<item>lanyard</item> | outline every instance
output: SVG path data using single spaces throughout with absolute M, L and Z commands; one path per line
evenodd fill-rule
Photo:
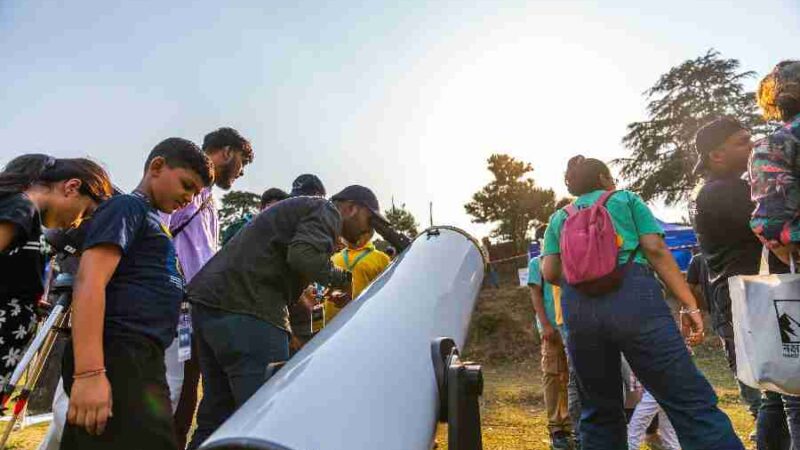
M 347 271 L 352 272 L 356 265 L 372 252 L 373 248 L 368 248 L 362 252 L 355 260 L 351 265 L 349 262 L 349 249 L 344 249 L 343 254 L 344 264 Z

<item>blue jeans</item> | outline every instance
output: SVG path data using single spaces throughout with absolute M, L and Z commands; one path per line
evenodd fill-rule
M 764 392 L 761 402 L 761 408 L 759 412 L 757 424 L 757 450 L 800 450 L 800 397 L 785 396 L 774 392 Z
M 252 316 L 231 313 L 194 303 L 192 312 L 193 328 L 198 346 L 199 363 L 202 376 L 203 395 L 197 415 L 197 427 L 188 448 L 192 450 L 196 449 L 266 382 L 267 367 L 270 363 L 288 360 L 288 332 Z
M 581 439 L 583 450 L 627 450 L 626 418 L 624 413 L 620 352 L 624 355 L 637 377 L 665 411 L 677 432 L 683 450 L 744 450 L 728 418 L 717 406 L 717 397 L 711 386 L 695 366 L 662 294 L 661 287 L 648 267 L 632 263 L 626 270 L 623 283 L 619 291 L 601 297 L 588 297 L 566 284 L 562 284 L 562 300 L 565 322 L 569 331 L 568 348 L 576 373 L 582 406 Z

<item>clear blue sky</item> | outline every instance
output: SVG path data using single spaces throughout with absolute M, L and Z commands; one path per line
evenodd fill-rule
M 533 163 L 537 182 L 563 193 L 562 173 L 566 160 L 576 152 L 607 159 L 625 154 L 620 142 L 627 123 L 643 118 L 644 100 L 641 95 L 666 69 L 713 47 L 763 76 L 778 60 L 800 56 L 792 51 L 800 40 L 800 0 L 655 1 L 629 0 L 575 1 L 452 1 L 360 2 L 194 1 L 76 2 L 0 0 L 0 85 L 3 91 L 0 113 L 0 164 L 16 155 L 34 151 L 63 156 L 89 156 L 105 164 L 118 184 L 130 190 L 138 179 L 145 154 L 162 138 L 179 135 L 200 142 L 204 133 L 223 125 L 236 127 L 255 144 L 256 160 L 235 188 L 259 191 L 271 186 L 288 187 L 293 178 L 304 171 L 319 174 L 331 193 L 353 182 L 372 186 L 385 206 L 393 195 L 398 203 L 406 203 L 421 222 L 427 222 L 428 201 L 434 201 L 434 221 L 463 227 L 482 236 L 488 227 L 472 225 L 462 206 L 489 179 L 484 160 L 493 152 L 506 152 Z M 683 211 L 658 209 L 665 218 L 679 218 Z

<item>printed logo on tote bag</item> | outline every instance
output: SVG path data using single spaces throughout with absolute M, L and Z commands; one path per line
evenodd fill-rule
M 783 348 L 783 357 L 796 359 L 800 358 L 800 300 L 774 300 L 774 304 Z

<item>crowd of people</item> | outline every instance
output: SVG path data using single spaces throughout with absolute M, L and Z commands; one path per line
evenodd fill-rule
M 321 179 L 311 174 L 300 175 L 288 191 L 272 187 L 262 194 L 260 213 L 242 218 L 222 235 L 211 188 L 230 189 L 255 157 L 251 143 L 233 128 L 221 128 L 206 135 L 201 148 L 186 138 L 165 138 L 145 156 L 142 180 L 130 194 L 120 193 L 105 170 L 93 161 L 28 154 L 13 158 L 0 173 L 0 378 L 5 384 L 36 328 L 36 303 L 45 291 L 43 237 L 45 230 L 85 228 L 72 301 L 71 334 L 62 362 L 62 378 L 54 402 L 55 419 L 41 449 L 196 449 L 264 384 L 268 366 L 288 360 L 389 266 L 391 259 L 371 242 L 376 231 L 399 253 L 409 244 L 408 238 L 392 230 L 372 189 L 352 184 L 329 198 Z M 667 449 L 744 449 L 727 416 L 718 408 L 716 393 L 692 360 L 691 346 L 704 341 L 703 309 L 707 310 L 734 374 L 737 366 L 728 278 L 758 273 L 763 247 L 769 248 L 771 272 L 786 273 L 800 241 L 800 61 L 781 62 L 761 83 L 756 97 L 766 119 L 783 122 L 777 130 L 753 144 L 749 129 L 731 117 L 714 118 L 696 132 L 697 172 L 704 178 L 691 202 L 691 215 L 701 251 L 693 260 L 686 280 L 665 244 L 663 231 L 645 202 L 633 192 L 619 189 L 605 162 L 577 155 L 569 161 L 565 174 L 566 188 L 576 199 L 554 213 L 541 237 L 542 255 L 529 263 L 529 286 L 541 336 L 544 394 L 553 449 L 637 449 L 647 428 L 658 429 Z M 800 448 L 800 398 L 740 385 L 741 395 L 757 424 L 755 437 L 759 450 Z M 665 299 L 666 291 L 681 305 L 677 324 Z M 204 391 L 198 407 L 198 383 Z
M 390 264 L 390 257 L 372 245 L 375 230 L 400 251 L 409 244 L 408 238 L 391 230 L 371 189 L 353 184 L 327 200 L 323 182 L 310 173 L 297 177 L 289 193 L 273 187 L 263 193 L 260 213 L 228 228 L 223 240 L 211 188 L 230 189 L 254 158 L 253 146 L 237 130 L 223 127 L 206 135 L 201 148 L 186 138 L 169 138 L 156 145 L 144 159 L 144 173 L 136 189 L 128 195 L 118 192 L 105 169 L 88 159 L 59 159 L 38 153 L 14 157 L 0 173 L 0 297 L 0 352 L 3 358 L 1 378 L 5 384 L 38 323 L 34 307 L 46 289 L 42 277 L 46 265 L 41 238 L 44 230 L 86 228 L 73 290 L 70 339 L 63 355 L 62 376 L 53 404 L 54 420 L 40 449 L 195 449 L 265 382 L 269 364 L 284 362 L 311 338 Z M 202 379 L 203 395 L 198 407 L 198 385 Z M 189 435 L 196 414 L 197 430 Z
M 732 373 L 735 377 L 737 363 L 728 279 L 737 275 L 758 275 L 764 247 L 769 248 L 769 273 L 787 273 L 800 241 L 800 61 L 782 61 L 761 81 L 756 98 L 766 120 L 780 123 L 774 132 L 755 142 L 746 126 L 728 115 L 710 119 L 696 134 L 697 166 L 693 169 L 702 179 L 690 201 L 690 214 L 700 247 L 684 278 L 664 242 L 664 234 L 647 205 L 635 193 L 617 189 L 608 167 L 601 161 L 580 156 L 571 159 L 565 173 L 566 188 L 576 199 L 551 217 L 542 240 L 542 256 L 530 260 L 528 282 L 542 342 L 543 385 L 552 449 L 638 449 L 646 429 L 659 434 L 662 447 L 672 449 L 742 449 L 728 418 L 718 408 L 715 392 L 691 359 L 691 346 L 701 342 L 705 332 L 701 307 L 709 313 L 714 331 L 719 337 Z M 757 426 L 752 438 L 759 450 L 784 450 L 800 447 L 800 397 L 759 390 L 739 382 L 741 397 Z M 597 239 L 602 230 L 598 205 L 609 215 L 616 239 L 616 269 L 605 276 L 611 288 L 570 281 L 601 259 L 603 248 Z M 668 290 L 680 305 L 679 329 L 663 297 Z M 578 217 L 582 211 L 593 216 L 585 223 Z

